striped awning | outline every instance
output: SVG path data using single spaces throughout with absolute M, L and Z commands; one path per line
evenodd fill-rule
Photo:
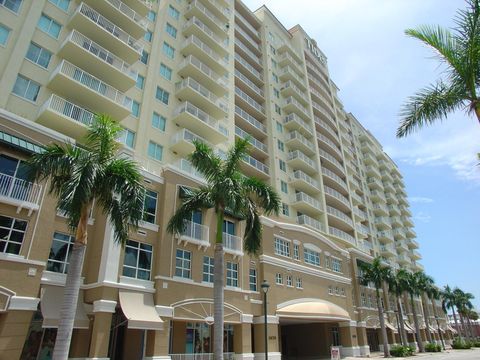
M 40 146 L 28 141 L 13 135 L 0 131 L 0 143 L 3 143 L 21 150 L 25 151 L 29 153 L 42 153 L 44 149 Z

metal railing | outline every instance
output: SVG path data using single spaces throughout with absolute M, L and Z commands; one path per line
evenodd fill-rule
M 239 136 L 240 138 L 244 139 L 248 137 L 249 138 L 249 142 L 256 148 L 266 153 L 268 152 L 268 148 L 267 145 L 262 142 L 258 140 L 250 134 L 245 131 L 239 127 L 235 125 L 235 134 Z
M 256 128 L 266 134 L 267 130 L 267 129 L 265 125 L 264 125 L 259 121 L 244 110 L 238 106 L 236 104 L 235 109 L 235 114 L 239 116 L 246 121 Z
M 203 181 L 205 181 L 203 174 L 196 170 L 194 166 L 191 163 L 191 162 L 185 159 L 180 159 L 175 165 L 177 168 L 193 176 L 202 180 Z
M 4 197 L 12 199 L 26 203 L 31 203 L 36 205 L 40 205 L 40 198 L 42 187 L 41 185 L 34 183 L 12 176 L 0 172 L 0 197 Z
M 212 49 L 206 44 L 197 37 L 194 35 L 190 35 L 183 43 L 182 48 L 184 48 L 191 44 L 193 44 L 199 48 L 206 54 L 211 58 L 217 62 L 218 62 L 224 66 L 228 66 L 228 61 L 223 57 L 222 57 L 216 52 Z
M 190 55 L 183 59 L 179 66 L 180 69 L 188 64 L 190 64 L 197 68 L 199 70 L 204 74 L 222 86 L 225 87 L 227 86 L 227 80 L 223 77 L 218 74 L 205 64 L 193 55 Z
M 40 111 L 41 113 L 47 109 L 52 110 L 80 123 L 87 126 L 91 125 L 95 119 L 95 114 L 64 99 L 54 94 L 52 94 L 49 99 L 45 102 Z
M 201 20 L 194 16 L 184 24 L 183 29 L 185 29 L 192 25 L 195 25 L 202 30 L 202 31 L 216 42 L 221 45 L 221 44 L 226 45 L 228 44 L 228 38 L 224 39 L 219 36 L 213 31 L 204 23 Z
M 235 76 L 242 80 L 245 83 L 253 90 L 262 97 L 264 97 L 264 91 L 255 84 L 246 76 L 242 73 L 236 68 L 235 69 Z
M 329 234 L 330 234 L 337 237 L 342 239 L 354 245 L 356 245 L 356 241 L 354 237 L 347 233 L 341 230 L 331 226 L 329 226 Z
M 286 142 L 288 142 L 292 140 L 297 140 L 300 142 L 308 148 L 313 150 L 314 148 L 314 144 L 311 142 L 301 134 L 297 131 L 295 130 L 290 132 L 289 132 L 286 137 Z
M 324 185 L 324 190 L 325 194 L 327 194 L 335 198 L 341 202 L 345 205 L 349 207 L 350 207 L 350 203 L 347 197 L 346 197 L 342 194 L 336 190 L 326 185 Z M 356 210 L 361 211 L 360 209 L 356 208 L 354 208 L 354 212 Z
M 246 33 L 240 26 L 236 25 L 235 26 L 235 31 L 236 31 L 242 35 L 249 43 L 252 47 L 253 46 L 256 50 L 261 51 L 259 44 Z
M 306 225 L 315 229 L 319 231 L 321 231 L 325 232 L 325 227 L 321 222 L 306 215 L 299 215 L 301 216 L 297 216 L 297 224 L 302 225 Z
M 147 20 L 136 12 L 136 11 L 132 9 L 122 1 L 118 0 L 107 0 L 112 6 L 116 8 L 121 12 L 127 17 L 131 19 L 134 22 L 138 24 L 145 29 L 147 24 Z
M 342 154 L 337 144 L 327 137 L 317 131 L 316 133 L 317 137 L 317 139 L 326 144 L 327 146 L 328 144 L 329 149 L 333 150 L 340 158 L 342 158 Z
M 290 151 L 288 155 L 288 160 L 290 160 L 299 159 L 306 163 L 311 167 L 315 169 L 317 169 L 315 162 L 302 152 L 300 150 L 296 150 L 294 151 Z
M 188 87 L 192 89 L 217 106 L 223 111 L 228 112 L 228 105 L 224 100 L 219 98 L 215 95 L 209 90 L 194 79 L 190 77 L 188 77 L 175 84 L 175 87 L 177 92 L 184 88 Z
M 177 107 L 174 111 L 174 116 L 178 116 L 182 113 L 188 113 L 190 114 L 211 127 L 223 133 L 226 130 L 220 130 L 220 126 L 219 122 L 215 119 L 209 116 L 208 114 L 189 102 L 184 102 Z
M 235 59 L 247 69 L 248 69 L 250 73 L 256 77 L 258 79 L 263 82 L 263 77 L 261 73 L 257 70 L 246 60 L 237 53 L 235 53 Z
M 195 7 L 201 11 L 205 16 L 220 28 L 221 28 L 221 24 L 225 23 L 222 21 L 216 16 L 199 1 L 198 0 L 194 0 L 190 3 L 189 3 L 186 9 L 187 12 L 191 10 L 194 6 Z
M 204 143 L 212 147 L 212 144 L 211 144 L 203 138 L 187 129 L 182 129 L 174 135 L 171 139 L 171 144 L 175 144 L 182 140 L 184 140 L 188 142 L 193 143 L 194 140 Z
M 263 106 L 261 105 L 247 94 L 241 90 L 241 89 L 236 86 L 235 89 L 235 94 L 239 96 L 241 98 L 251 106 L 258 111 L 263 114 L 265 113 L 265 110 Z
M 247 163 L 264 173 L 268 175 L 269 173 L 269 167 L 263 163 L 256 159 L 248 155 L 244 155 L 243 160 Z
M 296 179 L 302 180 L 306 182 L 317 189 L 319 189 L 319 183 L 311 177 L 302 171 L 301 170 L 297 170 L 293 172 L 293 177 Z
M 213 360 L 214 358 L 214 354 L 212 353 L 197 353 L 193 354 L 169 354 L 169 357 L 173 360 Z M 224 353 L 223 355 L 223 359 L 226 360 L 234 360 L 235 358 L 235 353 L 231 352 L 233 353 Z
M 209 227 L 201 224 L 195 223 L 192 221 L 188 220 L 184 220 L 184 228 L 180 235 L 203 242 L 209 243 Z
M 335 181 L 336 183 L 340 185 L 345 189 L 347 189 L 347 185 L 345 181 L 333 172 L 330 170 L 324 167 L 322 167 L 322 174 Z
M 353 221 L 350 216 L 335 208 L 327 205 L 327 213 L 331 215 L 336 217 L 336 218 L 340 219 L 353 227 Z
M 230 250 L 237 252 L 242 252 L 242 238 L 238 236 L 230 234 L 224 232 L 223 231 L 222 236 L 224 247 L 225 249 Z
M 247 47 L 244 43 L 237 38 L 235 40 L 235 45 L 237 46 L 253 60 L 257 63 L 261 65 L 261 61 L 260 57 L 255 54 L 249 49 Z
M 284 118 L 284 124 L 287 124 L 291 122 L 295 122 L 296 123 L 305 130 L 309 133 L 312 133 L 312 129 L 310 125 L 297 115 L 293 113 L 291 113 Z
M 251 25 L 249 21 L 244 18 L 238 11 L 235 11 L 235 17 L 240 18 L 238 19 L 242 20 L 242 24 L 244 24 L 249 30 L 250 31 L 254 34 L 259 38 L 260 38 L 259 32 Z
M 342 164 L 334 157 L 327 152 L 322 149 L 319 149 L 319 156 L 327 160 L 334 165 L 335 165 L 338 170 L 339 170 L 343 173 L 345 173 L 345 170 L 343 164 Z
M 301 192 L 297 192 L 295 195 L 294 200 L 294 202 L 304 202 L 310 205 L 316 209 L 321 210 L 322 210 L 322 204 L 317 200 L 310 196 L 305 193 Z

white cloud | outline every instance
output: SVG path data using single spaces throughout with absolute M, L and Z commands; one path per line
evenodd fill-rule
M 415 219 L 421 222 L 426 223 L 431 222 L 429 221 L 433 218 L 430 215 L 424 212 L 419 212 L 414 216 L 414 220 Z
M 409 197 L 409 201 L 413 203 L 432 203 L 435 201 L 431 198 L 425 197 Z

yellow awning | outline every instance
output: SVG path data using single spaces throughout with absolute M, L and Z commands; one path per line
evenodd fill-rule
M 311 319 L 322 320 L 337 320 L 341 321 L 350 320 L 348 312 L 341 307 L 328 301 L 316 299 L 290 304 L 289 304 L 277 309 L 277 315 L 281 318 Z
M 119 296 L 120 304 L 123 312 L 128 321 L 128 328 L 134 329 L 153 330 L 163 330 L 163 322 L 156 311 L 153 299 L 153 294 L 122 290 L 119 290 Z
M 396 333 L 398 333 L 398 329 L 389 322 L 387 321 L 385 321 L 385 326 L 391 330 Z
M 42 293 L 40 305 L 43 318 L 42 328 L 57 328 L 58 326 L 60 315 L 60 311 L 63 300 L 63 294 L 64 288 L 60 286 L 47 286 L 42 287 Z M 83 292 L 82 289 L 79 294 L 77 306 L 74 323 L 74 328 L 87 329 L 89 328 L 89 320 L 86 314 L 83 301 Z
M 405 330 L 410 333 L 415 333 L 415 331 L 413 327 L 409 323 L 405 321 L 404 324 Z

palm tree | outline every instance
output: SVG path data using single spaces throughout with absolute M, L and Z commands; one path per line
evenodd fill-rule
M 428 341 L 432 344 L 432 335 L 430 331 L 429 321 L 429 317 L 428 302 L 426 301 L 427 293 L 434 284 L 434 279 L 423 272 L 419 272 L 419 285 L 422 297 L 422 301 L 426 331 Z
M 455 288 L 453 291 L 456 296 L 456 304 L 464 333 L 468 340 L 471 340 L 470 334 L 467 328 L 464 320 L 464 316 L 468 310 L 473 309 L 473 305 L 470 300 L 474 299 L 473 294 L 463 292 L 460 288 Z
M 467 9 L 458 11 L 455 20 L 456 25 L 453 31 L 437 26 L 422 26 L 416 29 L 408 29 L 404 32 L 409 36 L 418 39 L 433 50 L 442 65 L 446 67 L 446 79 L 439 79 L 436 83 L 421 90 L 409 98 L 400 111 L 401 120 L 397 132 L 397 137 L 403 137 L 423 126 L 446 118 L 449 113 L 461 109 L 467 109 L 469 113 L 474 113 L 480 122 L 480 99 L 477 93 L 478 86 L 480 82 L 480 33 L 478 29 L 480 25 L 480 0 L 467 0 Z
M 419 282 L 421 274 L 420 272 L 412 273 L 406 271 L 399 273 L 399 280 L 409 296 L 411 306 L 414 320 L 415 328 L 415 335 L 418 346 L 420 352 L 424 352 L 424 345 L 421 337 L 418 319 L 415 304 L 414 297 L 419 296 L 421 291 L 420 289 Z
M 222 160 L 208 145 L 200 142 L 194 142 L 195 150 L 189 157 L 192 164 L 204 177 L 207 184 L 186 194 L 184 201 L 174 214 L 168 223 L 167 230 L 171 233 L 183 233 L 185 226 L 185 220 L 189 218 L 194 211 L 205 209 L 214 209 L 216 216 L 216 231 L 214 257 L 214 360 L 223 360 L 223 348 L 224 316 L 223 312 L 224 286 L 224 258 L 222 228 L 226 209 L 246 220 L 246 225 L 243 245 L 246 252 L 250 254 L 257 254 L 261 246 L 262 230 L 259 213 L 261 208 L 267 215 L 273 213 L 278 214 L 280 206 L 280 198 L 272 187 L 253 177 L 246 177 L 239 170 L 240 163 L 244 157 L 249 145 L 249 138 L 236 141 L 234 146 L 228 151 L 226 159 Z
M 382 336 L 384 351 L 384 357 L 389 357 L 388 341 L 385 323 L 383 307 L 380 296 L 380 290 L 385 282 L 389 279 L 391 270 L 389 267 L 382 264 L 382 260 L 380 257 L 376 257 L 371 264 L 363 262 L 359 262 L 359 266 L 361 271 L 360 283 L 366 287 L 369 283 L 374 283 L 376 294 L 377 306 Z
M 427 296 L 430 298 L 432 304 L 434 315 L 434 316 L 436 320 L 438 331 L 442 345 L 444 351 L 445 349 L 445 344 L 440 326 L 439 319 L 437 313 L 436 300 L 440 300 L 441 296 L 441 292 L 440 292 L 439 288 L 434 285 L 433 285 L 429 287 L 428 287 L 426 291 Z
M 120 145 L 115 141 L 122 128 L 106 115 L 99 115 L 88 130 L 84 149 L 70 144 L 60 145 L 49 145 L 42 153 L 34 155 L 29 162 L 31 167 L 31 175 L 34 180 L 50 180 L 49 191 L 58 198 L 57 208 L 66 213 L 69 227 L 75 234 L 75 240 L 69 264 L 55 345 L 53 355 L 53 360 L 66 360 L 68 356 L 80 285 L 83 262 L 87 244 L 87 227 L 88 217 L 94 201 L 110 219 L 117 242 L 123 244 L 127 241 L 129 230 L 136 227 L 143 214 L 144 189 L 141 183 L 142 178 L 134 162 L 117 156 Z
M 452 311 L 455 324 L 455 328 L 458 332 L 458 334 L 462 339 L 460 328 L 458 324 L 457 317 L 455 311 L 456 302 L 457 300 L 456 295 L 449 286 L 447 284 L 441 294 L 442 300 L 442 307 L 446 314 L 449 307 Z
M 403 311 L 401 303 L 401 298 L 405 291 L 403 284 L 398 277 L 398 273 L 405 271 L 404 269 L 400 269 L 396 274 L 391 271 L 391 276 L 388 277 L 387 281 L 390 292 L 395 296 L 397 309 L 399 327 L 399 331 L 401 342 L 404 346 L 408 346 L 408 341 L 405 328 L 404 320 Z

